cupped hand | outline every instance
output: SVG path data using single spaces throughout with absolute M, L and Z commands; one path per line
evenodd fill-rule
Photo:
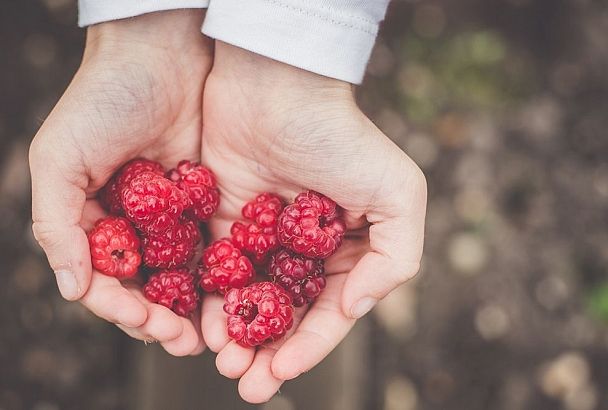
M 179 317 L 164 307 L 147 302 L 135 283 L 124 283 L 92 270 L 86 232 L 103 213 L 96 198 L 96 193 L 119 167 L 132 158 L 143 157 L 159 161 L 166 167 L 172 167 L 181 159 L 200 160 L 202 123 L 201 112 L 203 86 L 212 64 L 213 43 L 199 34 L 204 12 L 197 10 L 155 13 L 127 20 L 105 23 L 88 28 L 86 47 L 81 66 L 66 91 L 38 132 L 31 145 L 30 155 L 33 195 L 33 230 L 36 238 L 44 250 L 55 273 L 61 294 L 68 300 L 79 300 L 95 314 L 116 324 L 128 334 L 141 340 L 161 342 L 166 350 L 175 355 L 194 354 L 204 349 L 198 318 L 192 321 Z
M 210 226 L 214 238 L 228 235 L 232 221 L 239 219 L 242 205 L 262 192 L 275 192 L 291 200 L 302 190 L 313 189 L 333 199 L 344 209 L 349 232 L 340 250 L 326 262 L 327 287 L 310 307 L 298 309 L 293 328 L 286 338 L 258 349 L 241 347 L 227 337 L 222 297 L 205 296 L 202 310 L 202 330 L 206 344 L 217 353 L 218 370 L 227 377 L 240 378 L 239 390 L 242 397 L 249 402 L 265 402 L 274 395 L 283 382 L 311 369 L 336 347 L 360 317 L 364 315 L 389 292 L 412 277 L 418 271 L 423 245 L 426 193 L 425 179 L 419 168 L 370 121 L 357 107 L 349 84 L 300 70 L 217 41 L 214 65 L 204 91 L 202 161 L 216 172 L 222 195 L 220 210 Z

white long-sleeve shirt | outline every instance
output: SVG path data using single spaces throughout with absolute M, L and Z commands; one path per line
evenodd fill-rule
M 202 29 L 203 33 L 211 37 L 285 63 L 319 74 L 353 83 L 361 83 L 380 24 L 383 19 L 390 0 L 79 0 L 79 26 L 86 26 L 102 22 L 130 17 L 156 11 L 185 8 L 208 8 Z

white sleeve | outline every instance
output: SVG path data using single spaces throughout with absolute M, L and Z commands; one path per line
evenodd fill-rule
M 322 75 L 354 83 L 361 83 L 373 47 L 380 23 L 383 19 L 390 0 L 210 0 L 202 31 L 208 36 L 282 62 Z
M 78 25 L 82 27 L 102 22 L 132 17 L 151 12 L 177 9 L 196 8 L 205 8 L 209 5 L 209 0 L 79 0 L 79 14 Z

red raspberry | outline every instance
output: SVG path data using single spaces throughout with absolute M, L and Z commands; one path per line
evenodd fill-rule
M 287 292 L 276 284 L 269 282 L 259 282 L 241 289 L 231 289 L 225 296 L 224 311 L 229 315 L 227 319 L 227 329 L 229 337 L 235 340 L 244 347 L 260 345 L 267 341 L 274 341 L 280 339 L 292 327 L 294 310 L 291 299 Z
M 289 293 L 293 301 L 294 306 L 299 307 L 308 303 L 312 303 L 315 299 L 325 287 L 326 283 L 323 260 L 308 258 L 294 253 L 286 249 L 282 249 L 272 257 L 269 267 L 269 274 L 275 283 L 279 285 Z
M 234 244 L 246 254 L 251 257 L 254 263 L 258 264 L 262 264 L 267 260 L 268 256 L 278 249 L 279 245 L 277 234 L 277 227 L 278 217 L 283 208 L 283 204 L 281 200 L 277 195 L 269 193 L 264 193 L 257 196 L 254 200 L 247 203 L 242 209 L 242 213 L 245 218 L 255 221 L 252 223 L 247 224 L 240 222 L 235 222 L 231 228 L 232 240 Z
M 215 212 L 219 205 L 220 198 L 215 176 L 212 171 L 197 162 L 193 162 L 186 160 L 178 162 L 178 166 L 167 173 L 167 177 L 176 183 L 178 187 L 188 193 L 192 203 L 190 211 L 196 219 L 203 221 L 208 220 Z
M 193 221 L 188 219 L 183 219 L 180 223 L 160 234 L 156 235 L 146 235 L 143 239 L 143 254 L 144 262 L 148 267 L 159 268 L 169 268 L 182 267 L 191 261 L 196 252 L 196 245 L 201 241 L 201 234 L 197 224 Z
M 263 193 L 258 195 L 255 199 L 246 203 L 242 210 L 242 214 L 244 218 L 254 221 L 263 226 L 276 225 L 277 216 L 280 214 L 284 206 L 282 200 L 278 195 L 271 193 Z
M 133 277 L 137 274 L 139 266 L 141 262 L 141 256 L 139 252 L 140 242 L 135 230 L 127 219 L 120 217 L 116 217 L 110 216 L 97 221 L 93 229 L 89 232 L 88 236 L 90 247 L 92 266 L 103 274 L 116 277 L 120 279 Z
M 151 172 L 142 172 L 131 180 L 122 190 L 122 203 L 127 217 L 141 230 L 149 234 L 159 234 L 177 225 L 180 218 L 185 209 L 189 207 L 191 203 L 186 193 L 180 189 L 171 181 L 164 177 Z
M 253 267 L 250 261 L 247 257 L 242 255 L 241 251 L 234 246 L 229 239 L 224 238 L 214 242 L 205 250 L 199 263 L 198 272 L 200 276 L 200 285 L 206 292 L 218 292 L 224 295 L 230 288 L 241 288 L 247 285 L 253 281 L 255 274 Z
M 170 309 L 180 316 L 187 317 L 197 308 L 198 304 L 199 298 L 194 281 L 194 277 L 188 269 L 182 268 L 157 272 L 150 277 L 143 289 L 145 295 L 148 300 L 166 307 Z
M 341 244 L 346 228 L 345 224 L 341 216 L 341 210 L 334 201 L 323 195 L 313 191 L 306 191 L 298 195 L 293 204 L 286 206 L 279 218 L 278 227 L 278 238 L 281 243 L 292 250 L 307 257 L 322 259 L 326 258 L 333 254 Z
M 122 188 L 132 180 L 136 176 L 143 172 L 152 172 L 158 175 L 164 175 L 164 168 L 157 162 L 141 158 L 128 161 L 106 184 L 99 193 L 100 200 L 105 209 L 112 214 L 121 215 L 124 213 L 121 201 L 121 194 Z

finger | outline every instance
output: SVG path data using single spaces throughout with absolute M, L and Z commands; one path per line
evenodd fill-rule
M 169 353 L 175 356 L 184 356 L 199 353 L 203 351 L 205 346 L 202 342 L 202 338 L 192 320 L 178 316 L 169 309 L 163 306 L 153 303 L 147 301 L 139 289 L 131 288 L 130 291 L 146 306 L 148 313 L 148 320 L 141 326 L 134 328 L 130 328 L 123 325 L 117 326 L 131 337 L 148 342 L 155 341 L 160 342 L 164 349 Z M 195 321 L 199 321 L 198 316 Z
M 310 308 L 293 334 L 278 350 L 272 362 L 272 373 L 276 379 L 290 380 L 311 369 L 327 356 L 347 334 L 356 321 L 345 316 L 341 310 L 339 296 L 347 275 L 342 273 L 328 277 L 326 288 Z
M 268 401 L 279 389 L 285 380 L 273 374 L 272 367 L 273 358 L 299 329 L 300 323 L 307 313 L 307 307 L 296 308 L 293 319 L 293 325 L 284 338 L 266 345 L 260 346 L 253 359 L 253 361 L 239 382 L 239 391 L 243 399 L 251 403 L 260 403 Z
M 115 325 L 126 334 L 132 338 L 145 342 L 145 344 L 158 342 L 156 340 L 147 334 L 141 331 L 140 327 L 134 328 L 128 327 L 124 325 L 120 324 Z
M 180 338 L 185 330 L 183 324 L 180 320 L 175 321 L 169 313 L 173 312 L 166 312 L 161 309 L 157 309 L 152 306 L 148 320 L 142 326 L 134 327 L 129 327 L 122 324 L 116 324 L 120 329 L 133 338 L 147 342 L 168 342 Z M 167 309 L 161 306 L 158 307 L 162 308 Z
M 169 309 L 164 306 L 148 301 L 141 291 L 139 286 L 135 285 L 128 285 L 129 291 L 146 307 L 148 314 L 148 319 L 138 330 L 145 335 L 148 340 L 150 339 L 161 342 L 166 342 L 178 339 L 183 333 L 185 329 L 185 322 L 181 320 L 182 318 Z
M 256 350 L 253 348 L 249 348 L 241 346 L 234 341 L 231 341 L 219 352 L 216 358 L 216 366 L 220 374 L 226 377 L 233 379 L 240 378 L 250 367 L 254 359 Z
M 279 389 L 284 381 L 274 376 L 271 370 L 271 364 L 277 348 L 270 346 L 263 346 L 255 353 L 255 358 L 250 367 L 242 377 L 239 382 L 238 389 L 241 396 L 245 401 L 255 404 L 263 403 L 269 401 Z
M 143 303 L 131 292 L 124 287 L 116 278 L 104 275 L 98 272 L 94 272 L 88 289 L 86 293 L 81 299 L 81 303 L 99 317 L 114 323 L 120 324 L 130 327 L 138 327 L 144 324 L 148 318 L 148 311 Z
M 369 211 L 367 216 L 372 224 L 369 229 L 369 236 L 371 251 L 365 254 L 349 274 L 342 293 L 342 308 L 345 314 L 352 318 L 360 318 L 372 309 L 376 303 L 391 291 L 411 278 L 418 272 L 422 254 L 424 235 L 424 224 L 426 209 L 426 184 L 421 172 L 413 170 L 410 177 L 406 177 L 402 189 L 392 200 L 392 206 L 383 206 Z
M 201 314 L 201 328 L 205 343 L 209 348 L 212 351 L 217 353 L 229 343 L 230 339 L 228 336 L 226 328 L 226 320 L 227 316 L 223 310 L 224 299 L 220 296 L 214 295 L 206 295 L 203 299 Z
M 68 300 L 76 300 L 82 297 L 88 289 L 92 271 L 87 237 L 83 229 L 79 226 L 86 198 L 85 189 L 88 180 L 84 169 L 78 164 L 70 163 L 79 157 L 68 147 L 50 148 L 60 143 L 56 140 L 53 145 L 45 143 L 49 139 L 42 130 L 30 147 L 30 162 L 32 182 L 32 227 L 34 235 L 46 254 L 52 269 L 55 273 L 58 286 L 63 297 Z M 57 155 L 57 149 L 61 150 L 61 155 Z
M 201 313 L 199 307 L 194 313 L 191 317 L 190 320 L 193 325 L 195 330 L 196 330 L 198 341 L 197 345 L 189 355 L 195 356 L 201 354 L 206 348 L 206 344 L 204 343 L 204 339 L 202 335 L 201 324 Z
M 197 346 L 195 348 L 190 354 L 192 356 L 197 356 L 201 354 L 205 351 L 206 347 L 202 338 L 203 337 L 199 338 L 199 342 Z
M 183 330 L 180 336 L 172 340 L 165 342 L 161 342 L 161 344 L 168 353 L 175 356 L 184 356 L 191 355 L 199 346 L 200 337 L 193 324 L 189 319 L 181 317 L 179 319 L 182 324 Z

